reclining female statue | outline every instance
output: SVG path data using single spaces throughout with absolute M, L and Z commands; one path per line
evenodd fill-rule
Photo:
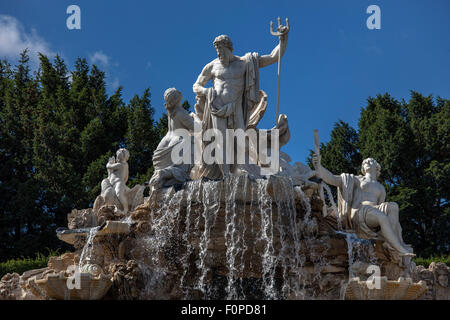
M 344 173 L 339 176 L 334 175 L 320 164 L 320 156 L 314 155 L 312 160 L 320 177 L 327 183 L 338 188 L 338 214 L 345 227 L 348 229 L 354 230 L 359 238 L 372 239 L 383 239 L 401 256 L 414 256 L 413 251 L 411 246 L 404 243 L 402 237 L 402 230 L 399 221 L 399 210 L 398 205 L 394 202 L 385 202 L 386 193 L 383 185 L 377 181 L 381 171 L 381 167 L 376 160 L 372 158 L 368 158 L 363 161 L 361 171 L 364 176 L 356 176 Z

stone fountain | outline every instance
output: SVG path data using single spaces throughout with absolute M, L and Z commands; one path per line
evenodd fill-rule
M 101 193 L 94 202 L 93 208 L 74 210 L 68 214 L 68 228 L 56 229 L 57 238 L 74 246 L 74 252 L 51 258 L 47 268 L 29 271 L 21 275 L 8 273 L 0 283 L 0 299 L 332 299 L 417 299 L 423 297 L 439 298 L 448 294 L 448 267 L 439 265 L 439 281 L 433 281 L 426 269 L 417 268 L 411 260 L 413 249 L 403 243 L 396 204 L 384 201 L 384 189 L 377 179 L 380 169 L 375 160 L 366 158 L 362 166 L 363 176 L 334 175 L 321 165 L 319 152 L 314 157 L 315 171 L 300 162 L 295 163 L 279 149 L 289 141 L 290 133 L 286 114 L 279 115 L 275 127 L 269 130 L 255 129 L 267 108 L 267 96 L 259 87 L 259 69 L 279 61 L 286 50 L 289 27 L 278 25 L 279 44 L 268 56 L 251 53 L 239 57 L 232 54 L 233 44 L 227 35 L 218 36 L 213 42 L 219 57 L 206 65 L 193 87 L 197 97 L 196 112 L 190 114 L 181 107 L 182 94 L 173 87 L 164 93 L 168 115 L 168 133 L 161 141 L 153 157 L 154 174 L 149 182 L 150 194 L 144 198 L 145 185 L 138 185 L 131 189 L 127 187 L 129 152 L 121 148 L 106 164 L 108 177 L 101 182 Z M 338 188 L 337 206 L 328 184 Z M 214 132 L 215 141 L 204 137 L 209 132 Z M 248 135 L 239 141 L 239 131 Z M 239 142 L 235 146 L 227 147 L 235 139 Z M 213 88 L 204 87 L 212 79 Z M 437 285 L 444 287 L 438 295 Z M 223 137 L 225 144 L 217 143 Z

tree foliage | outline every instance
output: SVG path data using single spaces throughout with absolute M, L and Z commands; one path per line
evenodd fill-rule
M 55 228 L 67 225 L 67 214 L 74 208 L 88 208 L 100 192 L 100 183 L 107 174 L 105 166 L 109 157 L 113 156 L 118 148 L 126 147 L 131 151 L 129 185 L 148 181 L 152 172 L 152 155 L 167 125 L 164 119 L 154 121 L 154 110 L 151 106 L 149 88 L 140 96 L 135 96 L 127 105 L 122 101 L 121 88 L 108 97 L 105 86 L 105 74 L 94 65 L 90 67 L 84 59 L 79 58 L 75 63 L 74 70 L 70 72 L 62 59 L 57 55 L 53 61 L 40 54 L 40 63 L 38 71 L 31 75 L 28 53 L 24 50 L 17 65 L 13 67 L 6 61 L 0 61 L 0 256 L 2 260 L 24 256 L 31 256 L 44 247 L 55 249 L 65 246 L 55 237 Z

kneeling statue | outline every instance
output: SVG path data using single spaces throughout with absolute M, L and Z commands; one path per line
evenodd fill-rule
M 101 194 L 96 199 L 93 207 L 94 213 L 98 214 L 99 209 L 103 206 L 107 205 L 111 206 L 115 206 L 115 211 L 123 215 L 134 209 L 139 204 L 143 203 L 143 193 L 146 186 L 136 185 L 132 190 L 125 185 L 128 180 L 129 170 L 128 166 L 129 152 L 127 149 L 121 148 L 116 153 L 116 159 L 113 157 L 110 158 L 106 166 L 108 174 L 108 177 L 101 182 Z

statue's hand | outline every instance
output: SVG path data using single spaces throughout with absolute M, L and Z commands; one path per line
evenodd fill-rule
M 289 31 L 289 28 L 286 26 L 280 25 L 279 27 L 278 25 L 277 32 L 284 34 L 282 35 L 286 35 Z
M 289 32 L 289 28 L 286 26 L 281 26 L 283 25 L 279 26 L 278 26 L 277 30 L 280 34 L 281 32 L 280 39 L 283 42 L 287 40 L 287 36 Z

